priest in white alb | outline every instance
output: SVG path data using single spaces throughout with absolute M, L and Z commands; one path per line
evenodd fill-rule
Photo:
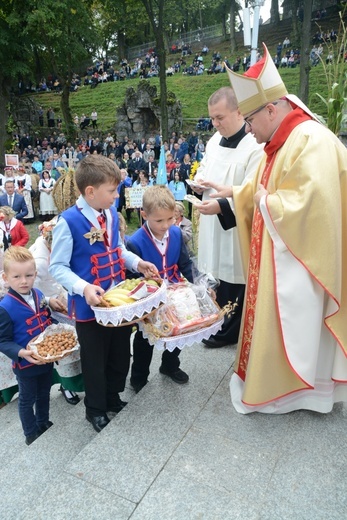
M 242 259 L 247 282 L 241 329 L 233 375 L 230 384 L 232 402 L 237 412 L 287 413 L 301 408 L 323 413 L 330 412 L 336 402 L 347 401 L 347 150 L 336 136 L 317 120 L 300 99 L 288 93 L 265 45 L 264 57 L 243 75 L 227 72 L 248 128 L 259 143 L 265 143 L 263 159 L 253 180 L 243 186 L 218 186 L 208 183 L 217 190 L 214 197 L 229 197 L 230 207 L 219 216 L 222 225 L 234 219 L 240 240 Z M 203 202 L 199 208 L 202 214 L 220 213 L 221 206 L 212 196 L 211 200 Z

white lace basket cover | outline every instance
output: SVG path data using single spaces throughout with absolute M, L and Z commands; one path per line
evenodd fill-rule
M 162 304 L 166 302 L 166 286 L 164 282 L 158 289 L 158 290 L 146 297 L 133 303 L 115 307 L 91 307 L 95 314 L 96 319 L 99 324 L 106 326 L 119 326 L 125 324 L 124 322 L 129 323 L 134 323 L 143 319 L 150 313 Z
M 79 352 L 80 345 L 79 345 L 76 331 L 75 327 L 69 324 L 63 323 L 49 325 L 41 334 L 40 334 L 28 343 L 27 348 L 28 349 L 33 351 L 35 355 L 38 355 L 37 349 L 37 345 L 43 341 L 47 337 L 58 333 L 65 332 L 72 332 L 77 342 L 77 344 L 72 348 L 68 350 L 65 350 L 59 354 L 52 356 L 48 355 L 44 359 L 48 362 L 52 362 L 57 361 L 62 362 L 64 357 L 70 357 L 75 352 L 75 361 L 79 356 Z
M 200 342 L 204 339 L 208 339 L 212 335 L 216 334 L 221 328 L 224 322 L 224 317 L 223 317 L 211 325 L 207 327 L 191 332 L 176 336 L 155 338 L 155 341 L 153 341 L 153 336 L 147 333 L 143 324 L 139 321 L 139 328 L 143 334 L 144 337 L 148 340 L 150 344 L 155 346 L 158 350 L 162 350 L 166 349 L 172 352 L 176 347 L 182 350 L 184 347 L 191 346 L 196 343 Z

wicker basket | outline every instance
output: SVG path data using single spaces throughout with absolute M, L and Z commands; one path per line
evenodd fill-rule
M 162 283 L 158 290 L 150 295 L 135 302 L 134 303 L 126 304 L 116 307 L 100 307 L 96 306 L 91 307 L 95 314 L 96 320 L 100 325 L 111 327 L 125 326 L 137 323 L 155 311 L 166 302 L 166 287 L 165 283 Z
M 70 325 L 60 323 L 48 326 L 46 330 L 29 342 L 26 348 L 31 351 L 31 356 L 35 359 L 45 363 L 50 363 L 60 361 L 64 358 L 68 356 L 73 352 L 79 349 L 79 346 L 76 331 L 74 327 Z M 75 345 L 72 349 L 65 350 L 56 355 L 47 355 L 45 358 L 38 353 L 37 348 L 40 343 L 49 336 L 59 335 L 63 332 L 72 332 L 76 341 Z

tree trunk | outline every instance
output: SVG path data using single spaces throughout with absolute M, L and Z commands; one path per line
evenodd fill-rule
M 279 13 L 279 4 L 278 0 L 271 0 L 271 4 L 270 17 L 271 24 L 278 24 L 280 20 Z
M 164 40 L 164 8 L 165 0 L 158 0 L 155 5 L 152 0 L 142 0 L 151 23 L 155 37 L 156 45 L 156 50 L 159 61 L 159 71 L 160 93 L 161 129 L 161 135 L 163 140 L 168 140 L 168 121 L 167 98 L 166 69 L 166 50 Z
M 7 108 L 9 97 L 7 87 L 8 83 L 4 77 L 0 73 L 0 159 L 0 163 L 4 165 L 4 155 L 6 151 L 5 143 L 9 138 L 6 127 L 8 119 L 9 114 Z
M 42 80 L 41 79 L 43 76 L 42 70 L 40 57 L 36 45 L 33 50 L 34 54 L 35 62 L 35 78 L 37 83 L 38 83 Z
M 235 30 L 236 8 L 236 0 L 231 0 L 230 5 L 230 39 L 231 53 L 235 52 L 237 49 L 236 35 Z
M 160 93 L 161 122 L 161 133 L 163 141 L 168 139 L 168 121 L 167 98 L 166 68 L 166 51 L 164 45 L 164 39 L 162 34 L 156 33 L 156 40 L 157 50 L 159 61 L 159 71 Z
M 123 31 L 118 31 L 117 35 L 118 51 L 118 59 L 120 64 L 121 60 L 127 56 L 126 51 L 126 49 L 125 36 Z
M 226 21 L 226 16 L 225 18 L 223 15 L 221 23 L 222 25 L 222 37 L 223 41 L 226 41 L 227 39 Z
M 291 1 L 292 13 L 292 29 L 291 40 L 292 46 L 296 46 L 300 48 L 301 44 L 301 27 L 302 25 L 298 16 L 297 12 L 299 7 L 300 1 L 301 0 L 293 0 Z
M 63 120 L 65 124 L 67 140 L 74 142 L 76 135 L 76 128 L 73 122 L 69 101 L 70 87 L 70 83 L 67 79 L 61 83 L 63 83 L 63 88 L 61 97 L 60 102 L 60 107 L 62 112 Z
M 312 4 L 312 0 L 306 0 L 304 4 L 304 18 L 302 26 L 301 47 L 300 70 L 300 75 L 299 96 L 306 105 L 308 103 L 309 85 L 309 81 L 310 63 L 309 59 L 310 51 L 311 39 L 310 35 L 311 29 Z

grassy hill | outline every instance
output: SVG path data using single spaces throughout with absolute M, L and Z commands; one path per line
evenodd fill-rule
M 136 89 L 138 78 L 124 81 L 113 82 L 100 84 L 95 90 L 87 86 L 81 88 L 76 92 L 70 94 L 70 103 L 72 114 L 90 114 L 95 106 L 98 113 L 98 127 L 104 132 L 112 131 L 115 123 L 117 106 L 121 105 L 125 98 L 127 88 L 132 86 Z M 211 76 L 184 76 L 180 73 L 167 78 L 167 88 L 175 94 L 182 104 L 183 122 L 184 132 L 194 128 L 197 119 L 202 116 L 207 116 L 207 100 L 212 93 L 219 88 L 229 84 L 227 74 L 219 74 Z M 321 64 L 310 71 L 310 93 L 309 106 L 313 111 L 324 115 L 324 105 L 314 93 L 318 92 L 325 98 L 327 94 L 327 90 L 325 77 Z M 57 115 L 60 111 L 60 96 L 51 92 L 33 95 L 45 111 L 52 105 Z M 299 83 L 299 68 L 287 70 L 282 68 L 280 72 L 289 92 L 297 95 Z M 159 78 L 150 78 L 150 83 L 156 85 L 159 91 Z
M 100 84 L 96 89 L 92 89 L 88 86 L 82 87 L 76 92 L 70 94 L 70 104 L 73 115 L 90 114 L 94 107 L 97 109 L 99 129 L 103 132 L 113 131 L 116 115 L 116 108 L 124 102 L 127 87 L 133 86 L 135 90 L 139 79 L 129 80 Z M 183 118 L 183 130 L 188 131 L 194 128 L 197 120 L 202 116 L 207 116 L 207 101 L 212 92 L 221 87 L 229 84 L 227 74 L 219 74 L 208 77 L 206 73 L 201 76 L 185 76 L 178 74 L 167 78 L 167 88 L 175 94 L 182 104 Z M 325 116 L 325 107 L 316 94 L 318 91 L 323 97 L 327 97 L 327 85 L 322 63 L 310 70 L 310 91 L 308 104 L 312 111 Z M 261 25 L 259 31 L 259 43 L 264 40 L 273 56 L 276 52 L 276 47 L 278 42 L 283 40 L 285 36 L 291 37 L 291 19 L 286 19 L 275 25 Z M 234 63 L 237 56 L 241 56 L 248 51 L 243 45 L 243 34 L 238 32 L 237 37 L 238 48 L 237 53 L 230 55 L 230 41 L 207 41 L 210 51 L 204 59 L 206 69 L 210 64 L 213 50 L 219 51 L 222 57 L 227 56 L 230 63 Z M 328 16 L 321 21 L 319 27 L 316 22 L 312 20 L 311 31 L 312 36 L 318 29 L 325 31 L 339 28 L 339 17 L 337 5 L 328 9 Z M 293 69 L 279 69 L 289 92 L 298 95 L 299 79 L 299 68 Z M 46 109 L 51 105 L 58 114 L 60 110 L 60 96 L 51 92 L 40 94 L 34 94 L 36 101 Z M 200 51 L 204 42 L 193 42 L 192 47 L 193 53 Z M 167 55 L 167 65 L 176 60 L 177 56 Z M 159 79 L 151 77 L 150 82 L 159 88 Z M 323 53 L 327 55 L 327 48 Z M 347 16 L 346 10 L 343 17 Z M 187 64 L 191 63 L 187 58 Z

